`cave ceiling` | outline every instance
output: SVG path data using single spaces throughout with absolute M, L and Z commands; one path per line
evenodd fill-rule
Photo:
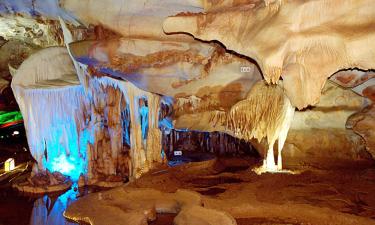
M 332 80 L 345 88 L 354 88 L 356 92 L 371 99 L 373 89 L 373 72 L 365 72 L 373 67 L 375 34 L 369 28 L 375 25 L 375 8 L 370 0 L 350 1 L 340 4 L 336 1 L 271 1 L 249 0 L 236 1 L 230 0 L 214 1 L 210 0 L 182 1 L 173 0 L 157 1 L 134 1 L 112 0 L 99 1 L 49 0 L 25 0 L 13 1 L 7 0 L 0 3 L 2 35 L 6 40 L 21 39 L 28 43 L 45 47 L 63 44 L 62 36 L 58 30 L 58 18 L 61 17 L 77 34 L 75 39 L 83 42 L 72 43 L 76 59 L 95 59 L 90 61 L 97 67 L 106 68 L 118 77 L 128 80 L 144 90 L 168 96 L 188 97 L 207 87 L 215 92 L 228 89 L 235 90 L 238 86 L 238 93 L 233 94 L 237 101 L 248 92 L 254 82 L 262 76 L 268 83 L 276 83 L 279 79 L 283 80 L 285 92 L 294 106 L 300 109 L 317 103 L 326 80 L 333 74 Z M 102 30 L 95 29 L 96 35 L 100 40 L 94 40 L 80 30 L 83 26 L 89 30 L 94 26 L 101 26 Z M 347 69 L 361 69 L 365 71 L 343 72 L 335 73 Z M 241 67 L 251 67 L 244 74 Z M 115 35 L 105 36 L 111 32 Z

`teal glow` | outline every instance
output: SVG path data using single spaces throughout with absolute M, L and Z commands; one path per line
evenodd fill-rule
M 147 106 L 142 106 L 140 109 L 140 116 L 141 124 L 142 134 L 142 138 L 143 140 L 147 139 L 148 127 L 148 111 L 149 111 Z
M 22 120 L 22 115 L 20 111 L 9 111 L 11 112 L 4 111 L 0 111 L 0 125 L 11 122 Z
M 69 160 L 68 161 L 67 157 L 63 154 L 53 160 L 52 165 L 52 170 L 54 171 L 58 171 L 64 174 L 70 174 L 76 169 L 74 165 L 74 163 L 75 159 Z
M 46 141 L 48 152 L 45 163 L 46 167 L 49 171 L 53 172 L 57 171 L 65 175 L 70 177 L 73 181 L 77 181 L 82 173 L 82 175 L 87 174 L 87 164 L 88 162 L 86 156 L 88 143 L 93 143 L 93 139 L 91 133 L 87 130 L 81 131 L 80 135 L 77 135 L 75 123 L 71 123 L 70 126 L 67 124 L 65 124 L 65 131 L 63 127 L 59 130 L 55 129 L 53 135 L 54 136 L 51 141 Z M 67 146 L 62 145 L 60 141 L 62 136 L 64 132 L 68 139 L 71 140 Z
M 74 118 L 65 118 L 64 120 L 58 121 L 51 125 L 48 139 L 45 140 L 44 148 L 47 152 L 44 158 L 44 164 L 49 171 L 53 172 L 57 171 L 66 176 L 69 176 L 73 181 L 77 181 L 81 174 L 86 176 L 88 164 L 87 155 L 87 147 L 89 143 L 93 144 L 94 140 L 93 129 L 78 130 Z

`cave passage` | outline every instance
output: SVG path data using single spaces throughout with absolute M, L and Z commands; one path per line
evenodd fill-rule
M 198 162 L 212 159 L 216 157 L 234 157 L 247 156 L 256 158 L 260 157 L 258 153 L 250 143 L 244 140 L 233 137 L 230 135 L 220 132 L 208 132 L 181 130 L 172 129 L 168 134 L 163 133 L 162 146 L 168 160 L 169 165 L 178 165 L 182 163 L 193 162 Z

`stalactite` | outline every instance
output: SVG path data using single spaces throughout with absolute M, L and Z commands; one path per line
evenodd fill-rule
M 12 88 L 23 115 L 30 152 L 37 162 L 34 166 L 34 173 L 42 172 L 47 169 L 51 171 L 58 171 L 70 176 L 74 179 L 78 179 L 81 173 L 85 174 L 87 170 L 87 143 L 93 143 L 93 137 L 89 130 L 85 130 L 86 121 L 81 118 L 85 118 L 85 105 L 86 101 L 83 88 L 79 84 L 78 80 L 75 74 L 66 49 L 62 48 L 49 48 L 38 52 L 27 59 L 18 70 L 12 80 Z
M 160 151 L 156 151 L 161 149 L 161 139 L 162 134 L 159 128 L 159 124 L 160 96 L 149 93 L 148 96 L 148 105 L 149 111 L 148 120 L 149 126 L 148 124 L 147 146 L 147 160 L 149 164 L 150 169 L 151 168 L 153 163 L 156 162 L 161 163 L 162 161 Z
M 89 86 L 93 88 L 93 93 L 98 92 L 100 86 L 111 87 L 119 91 L 125 99 L 128 109 L 129 107 L 130 139 L 130 151 L 129 155 L 131 162 L 129 174 L 131 178 L 137 178 L 142 174 L 152 168 L 155 162 L 162 162 L 161 157 L 162 142 L 161 137 L 161 133 L 158 122 L 159 118 L 160 102 L 160 97 L 157 95 L 143 91 L 137 88 L 129 82 L 117 80 L 107 77 L 93 77 L 89 79 L 91 82 Z M 146 121 L 148 129 L 145 142 L 142 137 L 142 124 L 140 116 L 140 99 L 145 97 L 147 98 L 147 107 L 148 109 Z M 122 126 L 118 126 L 116 129 L 121 131 L 121 135 L 119 132 L 112 131 L 111 139 L 115 140 L 116 143 L 122 143 Z M 121 151 L 123 145 L 112 145 L 112 151 L 117 152 Z M 119 122 L 121 119 L 121 110 L 116 114 L 116 119 L 119 115 Z M 115 98 L 121 99 L 119 95 Z M 93 81 L 98 84 L 93 85 Z M 117 104 L 121 104 L 119 100 Z M 118 137 L 121 137 L 121 141 Z
M 280 86 L 274 85 L 268 85 L 262 81 L 256 84 L 251 90 L 245 100 L 239 102 L 231 108 L 228 118 L 227 126 L 229 130 L 233 131 L 234 135 L 245 140 L 250 140 L 254 138 L 260 142 L 263 138 L 267 138 L 268 148 L 263 166 L 259 171 L 276 171 L 282 169 L 282 162 L 281 153 L 294 113 L 294 108 Z M 279 143 L 278 166 L 275 164 L 273 147 L 277 139 Z

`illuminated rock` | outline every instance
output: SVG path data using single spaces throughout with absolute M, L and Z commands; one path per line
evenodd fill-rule
M 97 122 L 93 124 L 95 131 L 95 145 L 90 146 L 89 160 L 97 166 L 90 166 L 88 177 L 95 178 L 95 174 L 116 174 L 116 169 L 121 163 L 125 163 L 125 167 L 128 177 L 139 177 L 142 173 L 146 172 L 152 167 L 154 163 L 161 163 L 161 132 L 158 128 L 159 96 L 139 89 L 129 82 L 122 81 L 107 77 L 96 78 L 92 73 L 93 77 L 86 77 L 89 79 L 88 88 L 90 98 L 92 102 L 92 120 Z M 140 113 L 141 106 L 139 100 L 142 98 L 146 98 L 148 106 L 148 119 L 142 123 Z M 130 121 L 129 133 L 124 132 L 126 129 L 122 121 Z M 124 145 L 128 134 L 130 149 L 124 149 Z M 146 125 L 148 130 L 147 135 L 142 137 L 142 130 L 146 130 Z M 130 112 L 128 116 L 124 118 L 121 117 L 127 110 Z M 112 160 L 107 161 L 108 157 Z
M 71 188 L 72 184 L 69 178 L 64 176 L 61 172 L 55 172 L 51 173 L 47 170 L 45 171 L 39 171 L 31 177 L 27 179 L 27 181 L 19 183 L 13 183 L 12 187 L 20 192 L 30 194 L 41 194 L 50 193 L 63 192 Z
M 81 21 L 86 24 L 100 24 L 107 28 L 115 31 L 125 37 L 145 37 L 158 40 L 163 39 L 179 39 L 192 40 L 192 38 L 181 35 L 169 36 L 164 33 L 162 28 L 163 20 L 170 15 L 185 11 L 194 12 L 198 12 L 202 11 L 201 2 L 197 0 L 191 0 L 182 2 L 178 0 L 158 1 L 160 0 L 113 0 L 105 0 L 94 3 L 88 0 L 82 2 L 78 2 L 73 0 L 65 0 L 60 2 L 61 7 L 74 15 Z
M 84 222 L 97 225 L 105 224 L 109 225 L 113 224 L 126 225 L 148 224 L 148 221 L 154 221 L 156 218 L 156 213 L 178 213 L 173 223 L 182 225 L 187 224 L 214 224 L 233 225 L 237 224 L 233 217 L 227 213 L 219 210 L 211 209 L 202 207 L 202 196 L 196 192 L 180 189 L 173 193 L 164 193 L 155 189 L 145 188 L 131 188 L 121 187 L 105 192 L 101 192 L 89 195 L 81 198 L 77 201 L 71 204 L 64 213 L 65 217 L 77 222 Z
M 161 162 L 161 132 L 158 128 L 159 96 L 139 89 L 130 83 L 106 77 L 98 78 L 85 69 L 81 75 L 87 81 L 86 86 L 80 84 L 71 60 L 65 48 L 47 48 L 33 55 L 22 64 L 12 81 L 12 87 L 24 118 L 28 141 L 32 155 L 37 162 L 34 167 L 34 174 L 44 170 L 57 171 L 69 176 L 74 180 L 78 180 L 81 174 L 88 177 L 88 184 L 103 181 L 103 176 L 112 175 L 118 175 L 122 177 L 138 177 L 152 167 L 154 163 Z M 123 121 L 131 121 L 129 139 L 130 149 L 124 149 Z M 140 98 L 146 98 L 148 105 L 146 116 L 146 120 L 141 121 L 139 112 L 142 108 L 139 103 Z M 131 112 L 127 118 L 121 118 L 125 109 Z M 145 133 L 147 127 L 148 132 L 142 136 L 142 129 Z
M 254 138 L 261 142 L 264 137 L 267 140 L 268 148 L 263 165 L 262 171 L 276 171 L 282 169 L 282 158 L 281 154 L 294 113 L 294 108 L 280 87 L 275 85 L 268 85 L 261 81 L 252 88 L 245 100 L 239 102 L 232 107 L 227 118 L 229 131 L 238 137 L 249 141 Z M 273 147 L 277 139 L 278 143 L 278 156 L 277 167 L 275 164 Z M 272 98 L 272 103 L 267 101 Z
M 22 64 L 13 78 L 12 83 L 12 87 L 24 119 L 30 151 L 37 163 L 34 168 L 34 172 L 43 171 L 47 169 L 51 171 L 60 171 L 77 179 L 81 173 L 85 173 L 86 167 L 86 144 L 81 142 L 79 137 L 89 137 L 84 128 L 75 121 L 82 119 L 84 96 L 84 91 L 79 82 L 65 48 L 47 48 L 33 55 Z
M 61 38 L 59 30 L 59 25 L 56 21 L 48 20 L 43 21 L 37 20 L 33 18 L 29 18 L 20 16 L 9 15 L 5 15 L 0 17 L 0 22 L 2 25 L 0 28 L 0 32 L 6 40 L 19 40 L 25 43 L 30 44 L 37 46 L 43 47 L 47 47 L 59 45 Z
M 347 130 L 345 125 L 349 117 L 354 113 L 361 110 L 365 103 L 365 99 L 350 90 L 344 89 L 328 81 L 322 91 L 322 96 L 320 101 L 316 106 L 302 112 L 296 112 L 294 121 L 292 123 L 286 146 L 285 155 L 292 164 L 297 163 L 302 163 L 328 166 L 331 165 L 331 167 L 348 165 L 352 162 L 359 162 L 363 159 L 366 159 L 364 149 L 364 144 L 360 137 L 349 130 Z
M 343 126 L 349 114 L 360 110 L 364 104 L 354 94 L 323 88 L 327 78 L 333 74 L 331 81 L 348 88 L 371 100 L 375 99 L 373 72 L 336 71 L 353 68 L 370 69 L 374 61 L 373 32 L 369 30 L 375 18 L 371 0 L 349 1 L 342 4 L 338 1 L 226 1 L 140 1 L 106 0 L 97 2 L 65 0 L 31 1 L 27 0 L 16 2 L 5 0 L 0 6 L 5 26 L 7 39 L 25 37 L 23 41 L 44 46 L 65 44 L 69 51 L 45 49 L 28 58 L 15 75 L 13 87 L 22 111 L 26 118 L 26 126 L 31 152 L 38 162 L 38 170 L 57 170 L 67 174 L 74 173 L 74 177 L 87 184 L 112 182 L 118 184 L 124 177 L 137 178 L 163 160 L 161 141 L 163 133 L 175 128 L 204 131 L 220 131 L 252 142 L 264 158 L 264 169 L 270 171 L 282 170 L 282 155 L 286 156 L 286 164 L 296 161 L 307 162 L 312 158 L 315 164 L 320 157 L 354 160 L 361 158 L 363 143 L 357 135 Z M 366 144 L 370 150 L 372 135 L 365 134 L 358 122 L 354 131 L 367 137 Z M 78 25 L 77 20 L 89 27 L 83 33 L 75 34 L 81 27 L 71 29 L 72 25 Z M 294 116 L 294 107 L 301 109 L 314 104 L 318 107 L 299 111 Z M 276 167 L 273 147 L 276 141 L 278 154 Z M 34 13 L 40 13 L 41 19 L 36 21 Z M 167 109 L 164 116 L 160 108 L 160 104 Z M 268 86 L 262 81 L 262 74 L 267 83 L 275 83 Z M 322 89 L 324 97 L 318 102 Z M 314 151 L 320 140 L 319 151 Z M 192 34 L 195 38 L 179 32 Z M 332 144 L 330 139 L 339 140 Z M 32 5 L 34 10 L 27 10 Z
M 375 105 L 374 103 L 370 105 L 369 105 L 359 112 L 352 115 L 348 120 L 347 127 L 351 129 L 363 138 L 366 144 L 366 150 L 371 154 L 374 159 L 375 157 Z
M 237 225 L 236 220 L 228 213 L 221 211 L 213 209 L 210 209 L 199 206 L 193 206 L 191 207 L 187 207 L 182 209 L 180 213 L 176 216 L 173 222 L 177 225 L 188 225 L 192 224 L 197 225 L 214 224 L 229 225 Z
M 11 158 L 7 159 L 4 163 L 4 170 L 5 172 L 9 172 L 13 170 L 14 170 L 15 166 L 15 162 L 14 158 Z
M 328 77 L 339 70 L 352 68 L 371 69 L 374 64 L 374 32 L 370 29 L 375 19 L 375 9 L 371 0 L 349 1 L 300 1 L 266 1 L 265 5 L 263 1 L 241 1 L 236 4 L 230 4 L 226 1 L 222 1 L 204 13 L 187 13 L 169 17 L 164 23 L 164 30 L 168 33 L 182 32 L 191 34 L 196 38 L 206 41 L 217 40 L 224 44 L 228 49 L 252 58 L 258 63 L 267 81 L 275 83 L 282 77 L 286 93 L 294 106 L 300 109 L 317 103 L 322 89 Z M 220 8 L 221 4 L 226 6 Z M 357 12 L 361 12 L 360 17 Z
M 213 108 L 228 108 L 239 100 L 244 98 L 255 82 L 261 79 L 261 74 L 254 64 L 238 56 L 226 52 L 220 45 L 195 42 L 169 41 L 164 41 L 148 39 L 128 38 L 118 38 L 109 40 L 77 42 L 70 44 L 69 46 L 75 59 L 80 62 L 94 67 L 110 76 L 127 80 L 139 88 L 146 91 L 176 98 L 177 101 L 187 99 L 193 96 L 204 101 L 206 110 Z M 182 101 L 175 110 L 183 110 Z M 242 72 L 240 67 L 246 67 L 249 71 Z
M 333 168 L 354 166 L 360 164 L 370 163 L 371 159 L 365 149 L 365 144 L 360 136 L 351 131 L 346 128 L 346 124 L 351 115 L 361 110 L 365 103 L 365 99 L 350 90 L 342 88 L 328 81 L 323 89 L 320 101 L 317 105 L 308 109 L 301 111 L 296 111 L 287 136 L 282 154 L 284 165 L 288 168 L 299 168 L 304 165 L 325 168 Z M 260 144 L 253 142 L 261 153 L 267 150 L 267 146 L 265 143 Z

